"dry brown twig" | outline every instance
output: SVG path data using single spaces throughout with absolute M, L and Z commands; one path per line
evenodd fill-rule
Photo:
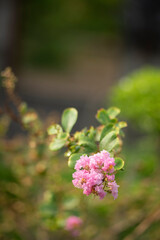
M 160 220 L 160 206 L 158 206 L 154 212 L 153 212 L 144 219 L 134 230 L 134 231 L 125 238 L 123 239 L 126 240 L 133 240 L 138 238 L 136 237 L 138 237 L 144 233 L 153 223 L 159 220 Z

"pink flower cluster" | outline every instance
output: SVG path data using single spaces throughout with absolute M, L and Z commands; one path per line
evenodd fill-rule
M 66 223 L 65 229 L 68 231 L 70 231 L 73 236 L 78 236 L 79 234 L 79 229 L 82 224 L 82 219 L 76 216 L 71 216 L 67 218 Z
M 111 158 L 109 153 L 104 150 L 96 154 L 89 156 L 89 157 L 85 155 L 81 156 L 80 159 L 76 162 L 75 169 L 76 170 L 73 174 L 74 181 L 73 179 L 72 181 L 75 187 L 82 189 L 84 194 L 89 195 L 92 193 L 100 197 L 100 199 L 103 199 L 107 193 L 112 193 L 112 194 L 115 200 L 116 199 L 118 195 L 118 190 L 119 184 L 118 186 L 115 180 L 115 172 L 114 165 L 115 167 L 115 162 L 114 158 Z

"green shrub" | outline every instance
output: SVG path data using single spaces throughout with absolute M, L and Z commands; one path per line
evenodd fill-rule
M 133 126 L 137 127 L 143 131 L 153 133 L 160 133 L 160 70 L 152 67 L 146 67 L 136 71 L 132 73 L 120 80 L 118 86 L 113 87 L 113 93 L 111 96 L 111 103 L 123 109 L 123 116 L 124 116 L 133 123 Z

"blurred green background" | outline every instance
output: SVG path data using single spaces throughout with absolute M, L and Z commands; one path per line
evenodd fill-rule
M 102 35 L 104 39 L 110 35 L 115 37 L 120 34 L 122 26 L 119 20 L 121 15 L 120 10 L 122 6 L 123 0 L 119 1 L 116 0 L 112 1 L 98 1 L 96 0 L 92 1 L 88 0 L 86 1 L 82 0 L 70 1 L 57 0 L 53 1 L 47 0 L 44 5 L 44 1 L 27 1 L 24 7 L 24 40 L 23 44 L 25 50 L 24 53 L 24 63 L 34 66 L 51 67 L 59 67 L 66 63 L 68 58 L 87 40 L 94 41 L 95 36 Z

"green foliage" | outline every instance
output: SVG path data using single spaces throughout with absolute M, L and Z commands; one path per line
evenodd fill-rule
M 109 116 L 106 110 L 104 109 L 100 109 L 97 113 L 96 117 L 98 121 L 102 124 L 107 124 L 108 123 L 110 119 L 109 120 Z
M 49 146 L 50 150 L 55 151 L 59 150 L 65 145 L 66 141 L 66 139 L 64 138 L 55 138 L 53 142 L 51 142 Z
M 80 147 L 84 147 L 85 151 L 88 153 L 92 152 L 96 152 L 97 150 L 97 146 L 94 139 L 91 139 L 87 136 L 84 136 L 80 137 L 77 143 Z
M 64 129 L 66 132 L 70 132 L 72 129 L 77 120 L 78 114 L 77 110 L 74 108 L 67 108 L 69 109 L 65 109 L 62 115 L 62 125 Z
M 110 123 L 112 124 L 106 124 L 108 125 L 104 126 L 100 136 L 100 141 L 110 132 L 113 130 L 114 130 L 114 124 Z
M 122 227 L 117 239 L 149 239 L 153 237 L 158 240 L 159 230 L 157 226 L 160 221 L 154 217 L 157 213 L 159 216 L 159 197 L 157 193 L 159 186 L 158 184 L 160 167 L 158 159 L 159 159 L 159 148 L 160 118 L 159 110 L 160 108 L 160 73 L 159 69 L 148 67 L 134 72 L 130 74 L 123 79 L 121 79 L 118 85 L 114 87 L 111 97 L 111 103 L 116 105 L 122 109 L 122 116 L 128 119 L 136 131 L 142 133 L 138 136 L 131 136 L 128 132 L 128 138 L 122 155 L 126 156 L 125 168 L 127 168 L 127 175 L 125 171 L 123 177 L 123 194 L 124 205 L 126 203 L 125 212 L 129 211 L 129 215 L 123 212 L 125 218 L 128 222 L 125 227 Z M 116 165 L 118 168 L 122 166 L 123 171 L 123 160 L 119 161 L 119 157 L 115 159 L 117 163 Z M 121 128 L 127 124 L 120 122 L 117 125 Z M 136 219 L 129 223 L 131 216 Z M 142 231 L 141 226 L 146 226 Z M 119 177 L 121 177 L 119 171 Z
M 76 161 L 80 159 L 80 156 L 82 156 L 82 153 L 76 153 L 72 154 L 69 158 L 68 162 L 68 166 L 71 168 L 75 168 L 74 167 L 76 163 Z
M 1 114 L 0 119 L 0 239 L 9 240 L 31 240 L 52 240 L 71 239 L 71 237 L 64 229 L 66 218 L 72 215 L 80 216 L 84 222 L 78 240 L 86 240 L 97 239 L 101 240 L 140 239 L 152 239 L 159 240 L 160 232 L 159 224 L 160 222 L 160 215 L 159 204 L 160 200 L 159 189 L 160 176 L 159 151 L 156 146 L 157 139 L 154 135 L 139 139 L 135 139 L 131 145 L 128 139 L 128 145 L 124 150 L 122 155 L 126 159 L 125 164 L 127 171 L 117 173 L 119 179 L 120 191 L 117 201 L 113 201 L 108 195 L 106 201 L 83 196 L 80 191 L 74 188 L 71 182 L 73 170 L 67 166 L 65 158 L 60 154 L 56 156 L 48 147 L 49 143 L 53 142 L 54 138 L 60 139 L 67 138 L 66 143 L 67 150 L 66 154 L 71 160 L 72 167 L 74 166 L 76 159 L 74 154 L 78 154 L 77 159 L 88 150 L 87 154 L 92 154 L 89 146 L 88 141 L 95 143 L 97 147 L 96 151 L 99 151 L 99 144 L 111 131 L 115 132 L 116 136 L 120 137 L 122 128 L 127 126 L 125 122 L 120 122 L 114 117 L 108 122 L 95 128 L 83 129 L 79 132 L 73 134 L 69 134 L 63 131 L 61 125 L 53 124 L 54 120 L 49 124 L 49 118 L 42 122 L 37 113 L 22 102 L 18 107 L 18 114 L 21 120 L 25 114 L 36 114 L 37 118 L 23 124 L 19 121 L 21 127 L 28 133 L 21 137 L 15 136 L 14 139 L 5 138 L 11 120 L 11 116 L 5 113 Z M 116 167 L 123 170 L 123 160 L 116 156 Z M 87 139 L 87 144 L 79 144 L 81 140 Z
M 64 145 L 68 149 L 65 153 L 65 156 L 69 157 L 68 166 L 74 168 L 74 165 L 81 155 L 85 154 L 89 155 L 97 152 L 103 150 L 110 152 L 115 157 L 121 150 L 121 137 L 123 133 L 121 129 L 127 126 L 126 122 L 118 122 L 118 119 L 116 117 L 120 112 L 119 108 L 113 107 L 107 110 L 103 109 L 98 110 L 96 117 L 98 121 L 103 124 L 96 128 L 92 127 L 88 128 L 90 129 L 85 128 L 81 131 L 74 134 L 69 134 L 72 128 L 76 122 L 78 114 L 77 109 L 71 108 L 65 109 L 62 115 L 62 126 L 58 125 L 51 125 L 48 129 L 48 134 L 52 136 L 53 134 L 53 137 L 49 146 L 50 150 L 55 151 L 60 150 Z M 62 133 L 62 127 L 67 132 Z
M 95 208 L 98 216 L 102 216 L 100 220 L 104 227 L 105 217 L 103 212 L 107 213 L 108 210 L 103 211 L 103 207 L 100 206 L 99 200 L 95 200 L 99 206 L 95 207 L 93 203 L 90 203 L 90 198 L 86 199 L 83 197 L 81 192 L 73 188 L 72 182 L 72 175 L 75 164 L 82 154 L 90 155 L 99 152 L 102 140 L 105 148 L 115 157 L 119 153 L 114 145 L 114 141 L 121 139 L 120 132 L 121 128 L 126 124 L 121 124 L 115 116 L 120 112 L 115 108 L 103 111 L 108 115 L 108 120 L 102 125 L 96 127 L 85 128 L 78 132 L 70 133 L 77 119 L 78 114 L 76 109 L 70 108 L 64 110 L 61 121 L 62 125 L 54 124 L 54 119 L 50 122 L 46 118 L 46 122 L 41 120 L 36 111 L 28 107 L 26 103 L 20 101 L 14 93 L 14 78 L 10 68 L 3 72 L 3 86 L 6 93 L 12 104 L 7 106 L 10 111 L 4 111 L 0 118 L 0 216 L 0 239 L 10 240 L 11 239 L 24 239 L 28 240 L 33 239 L 70 239 L 65 230 L 65 222 L 68 217 L 72 215 L 82 216 L 84 223 L 80 238 L 88 240 L 93 239 L 99 230 L 96 223 L 97 220 L 93 221 L 92 214 L 88 217 L 88 211 L 95 213 Z M 11 120 L 15 120 L 26 134 L 24 136 L 16 137 L 12 140 L 5 137 Z M 68 160 L 68 166 L 60 152 L 55 152 L 62 149 L 64 146 L 66 150 L 65 154 Z M 118 169 L 121 169 L 120 162 L 117 162 Z M 94 228 L 94 231 L 87 230 Z
M 60 135 L 62 132 L 63 131 L 60 125 L 56 124 L 52 125 L 48 128 L 48 131 L 47 131 L 49 135 L 54 135 L 55 134 Z
M 118 141 L 116 133 L 113 131 L 110 132 L 104 136 L 100 143 L 100 150 L 104 150 L 103 149 L 108 151 L 108 152 L 112 151 L 112 150 L 118 143 Z
M 119 109 L 115 107 L 112 107 L 107 110 L 103 109 L 100 109 L 97 113 L 96 117 L 99 122 L 104 125 L 101 132 L 100 137 L 100 145 L 99 143 L 100 150 L 106 149 L 108 152 L 116 152 L 116 150 L 120 145 L 121 143 L 120 136 L 123 136 L 123 131 L 122 133 L 121 128 L 123 128 L 127 126 L 128 125 L 124 122 L 118 122 L 117 118 L 115 117 L 120 113 L 120 109 Z
M 120 110 L 121 109 L 114 107 L 110 107 L 112 108 L 109 108 L 107 112 L 109 116 L 110 119 L 114 119 L 118 114 L 119 116 Z
M 60 153 L 57 157 L 48 147 L 49 143 L 54 141 L 54 139 L 65 139 L 67 150 L 66 154 L 69 158 L 73 167 L 77 159 L 84 153 L 91 154 L 90 143 L 94 142 L 97 147 L 96 151 L 99 151 L 99 144 L 109 133 L 114 132 L 116 136 L 120 137 L 122 128 L 127 126 L 125 122 L 118 122 L 115 116 L 103 125 L 98 126 L 97 128 L 91 127 L 72 134 L 65 133 L 60 125 L 51 123 L 47 124 L 48 120 L 42 122 L 35 111 L 22 102 L 17 109 L 21 120 L 25 114 L 34 113 L 37 117 L 26 122 L 20 125 L 28 134 L 22 137 L 14 137 L 14 139 L 5 138 L 11 120 L 9 115 L 4 114 L 0 116 L 0 202 L 0 239 L 9 240 L 17 240 L 21 239 L 30 240 L 50 240 L 54 239 L 59 240 L 64 239 L 68 240 L 72 238 L 64 229 L 66 218 L 72 215 L 80 216 L 84 222 L 78 240 L 86 240 L 97 239 L 101 240 L 134 239 L 152 239 L 159 240 L 160 233 L 159 222 L 159 204 L 160 200 L 159 189 L 160 176 L 159 155 L 155 143 L 158 143 L 156 137 L 150 136 L 147 138 L 135 139 L 131 145 L 129 140 L 128 145 L 125 149 L 122 156 L 126 159 L 125 163 L 127 171 L 117 173 L 119 179 L 120 189 L 120 193 L 117 201 L 113 201 L 108 195 L 106 200 L 100 201 L 91 197 L 84 197 L 81 192 L 73 188 L 72 182 L 72 177 L 73 169 L 68 167 L 65 160 Z M 123 170 L 123 160 L 116 156 L 116 167 Z
M 116 162 L 115 169 L 118 170 L 119 170 L 123 168 L 124 164 L 124 162 L 122 158 L 115 158 L 115 164 Z
M 143 131 L 149 132 L 156 133 L 160 132 L 160 74 L 160 70 L 152 67 L 147 67 L 136 71 L 130 74 L 124 78 L 120 80 L 119 85 L 114 87 L 111 98 L 111 102 L 117 106 L 123 109 L 123 116 L 134 123 L 132 125 L 139 128 Z

